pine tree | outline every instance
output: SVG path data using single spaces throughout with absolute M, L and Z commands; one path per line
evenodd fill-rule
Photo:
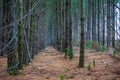
M 81 19 L 80 17 L 81 21 L 81 34 L 80 47 L 80 54 L 79 61 L 78 68 L 83 67 L 84 67 L 84 10 L 83 3 L 84 5 L 83 0 L 81 0 L 80 9 L 81 17 L 80 15 Z

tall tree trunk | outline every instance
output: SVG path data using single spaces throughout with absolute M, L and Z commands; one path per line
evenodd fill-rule
M 95 41 L 96 42 L 97 41 L 96 34 L 96 0 L 92 0 L 92 41 L 94 42 Z
M 18 67 L 19 69 L 23 69 L 23 28 L 22 23 L 23 25 L 23 18 L 22 20 L 23 14 L 23 0 L 20 0 L 19 5 L 20 3 L 20 19 L 21 19 L 20 23 L 18 27 L 18 59 L 20 63 L 19 63 Z
M 31 54 L 29 49 L 31 48 L 29 48 L 30 44 L 29 45 L 30 37 L 30 0 L 25 0 L 25 15 L 27 15 L 25 18 L 26 26 L 25 24 L 25 29 L 23 29 L 25 37 L 24 38 L 24 64 L 28 64 L 30 62 Z
M 68 55 L 71 60 L 73 58 L 72 45 L 72 25 L 71 12 L 71 0 L 66 0 L 65 5 L 65 15 L 66 13 L 65 19 L 66 23 L 65 32 L 66 30 L 65 35 L 65 49 L 69 49 L 68 48 L 70 49 L 70 54 Z M 67 56 L 67 52 L 66 50 L 65 57 Z
M 34 11 L 32 11 L 33 13 L 32 15 L 31 13 L 30 26 L 30 51 L 32 59 L 34 58 L 33 48 L 33 44 L 34 32 L 34 27 L 35 29 L 34 24 Z M 33 5 L 34 1 L 32 1 L 31 4 L 31 10 L 33 7 Z
M 87 37 L 86 35 L 87 39 L 86 37 L 87 41 L 91 40 L 91 13 L 92 7 L 91 9 L 92 3 L 91 5 L 91 0 L 88 0 L 88 16 L 87 20 L 88 18 L 87 23 Z
M 102 45 L 105 45 L 105 1 L 103 0 L 102 3 L 102 11 L 103 9 L 102 13 L 103 11 L 102 20 L 103 18 L 102 23 Z
M 8 52 L 6 53 L 8 54 L 7 59 L 7 63 L 8 71 L 9 73 L 14 75 L 18 74 L 18 68 L 17 70 L 18 65 L 17 61 L 17 57 L 16 53 L 17 53 L 15 48 L 16 42 L 17 42 L 15 38 L 17 37 L 17 33 L 16 35 L 17 31 L 16 33 L 15 28 L 17 27 L 12 25 L 6 30 L 10 33 L 6 36 L 6 40 L 10 41 L 8 40 L 12 41 L 11 42 L 7 48 Z M 12 22 L 16 20 L 15 19 L 13 15 L 11 15 L 15 12 L 15 8 L 13 6 L 13 0 L 4 0 L 5 2 L 5 15 L 6 17 L 5 22 L 5 26 L 7 26 L 12 23 L 14 23 Z
M 112 47 L 115 48 L 115 8 L 113 3 L 112 6 Z M 111 1 L 114 3 L 114 0 Z
M 81 68 L 79 67 L 84 67 L 84 10 L 83 3 L 84 5 L 83 0 L 81 0 L 80 9 L 81 17 L 80 15 L 81 19 L 81 34 L 80 47 L 80 54 L 78 67 Z
M 109 0 L 107 0 L 107 47 L 110 47 L 110 43 L 111 41 L 110 36 L 111 38 L 111 33 L 110 20 L 110 4 Z
M 3 10 L 2 17 L 3 15 L 2 20 L 3 20 L 2 25 L 4 28 L 5 24 L 5 20 L 4 22 L 5 18 L 5 11 L 6 5 L 5 0 L 2 0 L 3 6 Z M 5 41 L 6 43 L 5 36 L 2 36 L 1 39 L 1 48 L 5 46 Z M 0 54 L 0 56 L 4 56 L 5 52 L 6 51 L 1 51 Z M 3 31 L 5 31 L 4 29 Z M 2 31 L 1 30 L 1 32 L 2 32 Z
M 57 48 L 57 37 L 58 39 L 57 32 L 57 0 L 55 0 L 54 3 L 54 16 L 55 14 L 54 23 L 55 21 L 54 30 L 54 39 L 55 43 L 54 41 L 54 47 Z
M 66 49 L 65 48 L 65 0 L 62 0 L 62 17 L 61 15 L 62 19 L 61 18 L 62 22 L 62 28 L 63 26 L 62 31 L 62 36 L 63 34 L 62 39 L 62 50 L 64 53 Z
M 97 24 L 98 28 L 98 42 L 100 45 L 100 0 L 98 0 L 98 4 L 97 2 L 98 8 L 98 26 Z

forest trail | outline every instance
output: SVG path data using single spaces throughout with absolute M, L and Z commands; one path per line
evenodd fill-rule
M 53 48 L 51 47 L 47 47 L 46 49 L 41 51 L 38 55 L 36 55 L 32 62 L 28 65 L 27 64 L 21 72 L 20 70 L 21 74 L 17 76 L 13 76 L 9 75 L 6 71 L 0 73 L 0 80 L 60 80 L 60 76 L 61 74 L 64 75 L 65 79 L 63 80 L 120 80 L 120 55 L 117 55 L 116 58 L 111 57 L 111 55 L 109 54 L 104 54 L 99 52 L 99 53 L 92 50 L 85 50 L 85 68 L 79 69 L 77 68 L 79 59 L 79 52 L 79 48 L 74 48 L 74 52 L 78 54 L 75 54 L 73 60 L 64 59 L 66 58 L 62 57 L 65 55 L 62 53 L 60 53 Z M 5 70 L 6 68 L 6 58 L 0 58 L 0 71 Z M 91 67 L 91 71 L 88 71 L 86 67 L 89 64 L 91 64 L 92 68 Z M 93 67 L 92 65 L 94 59 L 96 62 L 96 67 Z

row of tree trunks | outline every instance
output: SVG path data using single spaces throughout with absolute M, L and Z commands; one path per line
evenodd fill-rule
M 2 0 L 3 4 L 3 8 L 2 12 L 4 17 L 3 16 L 4 22 L 3 20 L 2 26 L 6 28 L 0 33 L 5 33 L 5 35 L 2 35 L 4 36 L 0 38 L 0 42 L 4 43 L 0 48 L 0 53 L 7 54 L 7 69 L 9 73 L 14 75 L 18 74 L 18 70 L 21 69 L 23 69 L 23 65 L 26 64 L 28 64 L 40 50 L 44 49 L 47 44 L 46 45 L 47 40 L 46 39 L 47 29 L 45 25 L 45 24 L 44 20 L 45 22 L 44 15 L 45 17 L 45 13 L 44 9 L 43 12 L 36 9 L 35 8 L 38 1 L 37 0 L 35 1 L 26 0 L 26 1 L 21 0 L 17 1 L 13 0 Z M 41 10 L 44 6 L 45 7 L 46 2 L 44 1 L 42 1 L 38 3 L 40 4 L 41 3 L 42 5 Z M 41 26 L 35 24 L 40 24 L 39 21 L 40 19 L 41 21 Z M 35 11 L 39 11 L 40 15 L 39 14 L 34 12 Z M 39 26 L 42 29 L 43 29 L 43 31 L 41 30 L 40 32 Z M 40 34 L 41 34 L 41 36 L 37 35 Z M 40 13 L 42 12 L 42 14 Z
M 4 51 L 5 52 L 1 51 L 1 53 L 5 53 L 9 55 L 7 56 L 8 60 L 8 69 L 11 73 L 11 71 L 16 71 L 17 73 L 17 66 L 19 69 L 23 69 L 23 64 L 28 64 L 40 50 L 44 49 L 49 43 L 49 45 L 53 45 L 57 50 L 65 53 L 65 57 L 73 58 L 72 44 L 73 40 L 71 39 L 74 39 L 74 41 L 80 41 L 80 54 L 79 67 L 84 67 L 84 42 L 85 40 L 89 41 L 92 40 L 92 42 L 99 42 L 100 45 L 105 45 L 103 46 L 111 47 L 111 43 L 114 48 L 115 46 L 115 13 L 114 0 L 86 0 L 85 2 L 88 2 L 87 8 L 85 11 L 84 7 L 83 7 L 85 4 L 83 0 L 80 1 L 80 6 L 77 2 L 79 2 L 79 1 L 76 1 L 77 7 L 76 8 L 74 16 L 73 17 L 72 10 L 72 0 L 50 0 L 52 1 L 46 0 L 40 0 L 42 1 L 36 0 L 19 0 L 17 4 L 19 5 L 14 5 L 15 1 L 16 0 L 2 0 L 3 2 L 3 19 L 5 19 L 4 23 L 2 24 L 3 28 L 4 26 L 8 26 L 9 24 L 14 23 L 14 25 L 10 25 L 10 27 L 0 32 L 1 34 L 5 32 L 6 32 L 6 36 L 2 36 L 1 41 L 2 47 L 7 46 L 5 45 L 11 41 L 11 42 L 6 48 Z M 72 23 L 72 19 L 75 19 L 76 24 L 73 28 Z M 47 11 L 49 7 L 51 7 L 49 11 L 52 10 L 49 14 Z M 84 20 L 88 20 L 86 24 L 84 24 Z M 48 6 L 48 2 L 53 5 Z M 88 16 L 87 17 L 87 19 L 84 18 L 84 15 Z M 85 31 L 86 30 L 87 30 L 86 35 L 84 35 Z M 16 15 L 18 18 L 18 24 L 17 22 Z M 85 13 L 85 14 L 83 13 L 87 10 L 87 14 Z M 79 21 L 79 15 L 80 17 L 80 22 L 77 21 Z M 78 32 L 82 32 L 79 35 Z M 82 25 L 78 26 L 79 23 Z M 34 5 L 38 4 L 36 7 Z M 47 10 L 42 10 L 45 8 Z M 80 8 L 80 13 L 79 11 L 78 13 L 79 9 Z M 49 15 L 52 14 L 52 16 Z M 107 12 L 106 10 L 107 7 Z M 74 17 L 76 18 L 71 18 Z M 85 37 L 86 39 L 83 38 Z M 78 40 L 75 39 L 77 38 Z M 68 52 L 69 49 L 69 54 Z

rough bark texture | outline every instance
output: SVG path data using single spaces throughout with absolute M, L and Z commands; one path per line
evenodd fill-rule
M 84 11 L 83 4 L 83 0 L 81 0 L 81 5 L 80 3 L 81 11 L 80 10 L 81 15 L 80 18 L 81 16 L 81 34 L 80 47 L 80 55 L 78 67 L 81 68 L 79 67 L 84 67 Z
M 96 1 L 94 0 L 92 0 L 92 41 L 94 42 L 95 41 L 96 42 L 97 41 L 96 34 Z
M 11 41 L 12 42 L 8 45 L 7 50 L 7 55 L 8 53 L 7 59 L 7 63 L 8 71 L 10 74 L 14 74 L 13 75 L 18 73 L 17 66 L 17 62 L 16 49 L 15 50 L 16 45 L 15 44 L 17 43 L 15 38 L 16 38 L 17 35 L 14 29 L 16 29 L 13 27 L 17 27 L 12 25 L 6 30 L 10 33 L 6 36 L 6 38 L 5 39 L 9 41 L 7 42 Z M 14 14 L 15 9 L 13 9 L 14 7 L 13 8 L 13 4 L 12 0 L 4 0 L 5 4 L 5 14 L 6 18 L 5 21 L 5 26 L 6 26 L 13 22 L 14 20 L 15 22 L 14 17 L 12 14 Z
M 66 16 L 65 17 L 66 24 L 65 27 L 66 25 L 65 29 L 66 33 L 65 31 L 65 49 L 69 48 L 71 50 L 70 55 L 70 56 L 68 57 L 73 58 L 72 45 L 72 25 L 71 12 L 71 0 L 66 0 L 65 5 L 65 12 Z M 65 54 L 65 58 L 67 55 L 67 51 Z

